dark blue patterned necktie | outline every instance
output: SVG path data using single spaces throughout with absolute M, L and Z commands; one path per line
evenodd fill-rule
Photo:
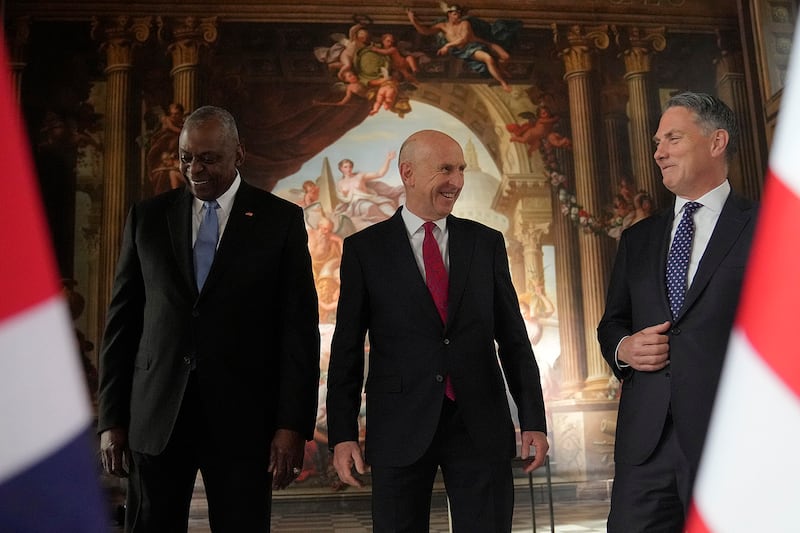
M 205 209 L 203 218 L 200 224 L 194 247 L 194 254 L 196 281 L 198 290 L 202 289 L 213 262 L 219 235 L 219 223 L 216 211 L 220 206 L 216 200 L 204 202 Z
M 688 285 L 687 275 L 694 233 L 693 213 L 703 205 L 696 202 L 688 202 L 684 205 L 682 217 L 678 225 L 668 256 L 666 275 L 667 292 L 673 319 L 677 317 L 682 308 Z

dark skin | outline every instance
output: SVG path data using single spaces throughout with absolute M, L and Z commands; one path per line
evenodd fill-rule
M 202 122 L 187 121 L 180 135 L 179 150 L 181 171 L 189 189 L 199 200 L 214 200 L 227 191 L 237 176 L 237 168 L 244 160 L 245 151 L 235 132 L 227 129 L 222 122 L 213 119 Z M 269 471 L 273 474 L 273 489 L 279 490 L 287 487 L 301 472 L 303 462 L 305 441 L 301 435 L 294 430 L 279 428 L 275 433 L 270 445 Z M 103 431 L 100 436 L 100 448 L 102 465 L 106 473 L 120 477 L 127 477 L 130 452 L 128 445 L 128 432 L 126 428 L 114 427 Z

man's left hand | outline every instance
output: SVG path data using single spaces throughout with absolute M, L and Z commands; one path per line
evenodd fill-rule
M 271 442 L 270 453 L 269 471 L 273 474 L 273 489 L 278 490 L 285 488 L 300 475 L 303 465 L 305 441 L 298 432 L 286 429 L 278 429 Z
M 549 444 L 545 433 L 537 431 L 523 431 L 521 437 L 521 448 L 520 457 L 526 465 L 523 469 L 524 473 L 529 473 L 536 469 L 544 464 L 549 448 Z

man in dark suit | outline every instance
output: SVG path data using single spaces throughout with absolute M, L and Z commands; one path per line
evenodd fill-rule
M 390 218 L 345 239 L 341 268 L 341 289 L 329 368 L 327 404 L 329 441 L 334 450 L 334 464 L 342 482 L 361 486 L 352 469 L 362 474 L 371 466 L 373 527 L 375 532 L 428 531 L 432 487 L 437 470 L 441 466 L 455 531 L 510 531 L 513 506 L 512 458 L 516 455 L 516 437 L 505 390 L 504 377 L 518 409 L 521 428 L 521 457 L 528 460 L 527 473 L 543 464 L 548 448 L 540 377 L 512 283 L 502 234 L 475 222 L 450 215 L 464 183 L 465 158 L 457 141 L 439 131 L 423 130 L 408 137 L 399 153 L 399 169 L 406 193 L 406 203 Z M 363 385 L 366 393 L 366 463 L 358 442 L 358 416 Z M 364 387 L 365 333 L 369 332 L 369 370 Z
M 608 532 L 681 532 L 684 522 L 740 292 L 757 214 L 755 204 L 733 193 L 727 179 L 729 162 L 737 146 L 738 131 L 732 111 L 715 96 L 684 92 L 668 100 L 655 137 L 655 159 L 661 170 L 664 184 L 676 197 L 672 209 L 639 222 L 622 234 L 608 292 L 605 312 L 597 330 L 604 357 L 622 383 L 616 436 L 615 477 L 608 523 Z
M 301 209 L 242 181 L 237 168 L 245 158 L 235 122 L 226 110 L 209 106 L 200 108 L 187 118 L 179 139 L 180 164 L 187 186 L 144 201 L 131 208 L 126 225 L 100 359 L 99 422 L 102 461 L 108 473 L 128 477 L 126 530 L 140 532 L 186 531 L 189 507 L 197 471 L 202 472 L 209 508 L 209 521 L 214 532 L 269 531 L 271 488 L 283 488 L 300 473 L 305 440 L 312 438 L 316 415 L 319 368 L 319 341 L 317 303 Z M 210 256 L 200 254 L 201 242 L 210 245 Z M 213 215 L 214 234 L 203 229 Z M 195 277 L 210 267 L 205 280 Z

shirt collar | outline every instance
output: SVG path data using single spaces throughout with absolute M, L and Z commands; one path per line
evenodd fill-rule
M 729 181 L 727 179 L 718 186 L 697 199 L 695 201 L 703 205 L 703 207 L 715 212 L 720 213 L 729 195 L 731 188 Z M 684 198 L 676 197 L 674 209 L 674 215 L 677 216 L 681 211 L 686 203 L 690 201 Z
M 405 206 L 404 207 L 401 212 L 401 216 L 404 222 L 406 228 L 409 235 L 412 235 L 419 231 L 426 221 L 412 212 Z M 433 221 L 443 234 L 446 228 L 446 217 Z

